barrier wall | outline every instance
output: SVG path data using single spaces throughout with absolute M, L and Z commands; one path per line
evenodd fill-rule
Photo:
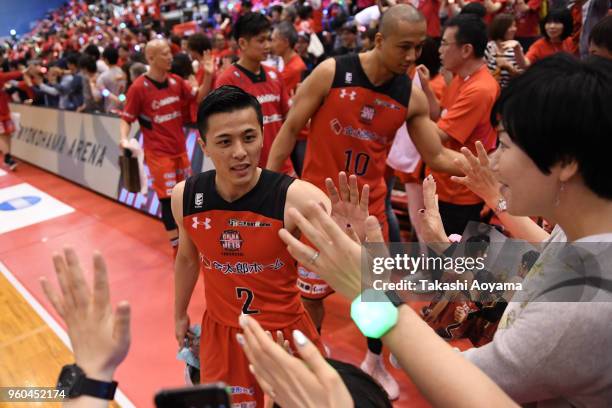
M 19 115 L 19 127 L 13 138 L 11 150 L 16 157 L 67 179 L 110 198 L 155 216 L 160 216 L 160 205 L 155 193 L 150 187 L 147 195 L 130 193 L 122 187 L 118 159 L 120 150 L 118 146 L 120 120 L 116 117 L 59 110 L 50 108 L 16 104 L 11 104 L 10 110 Z M 185 128 L 186 148 L 192 164 L 192 171 L 196 173 L 212 168 L 212 164 L 205 161 L 202 152 L 197 143 L 198 132 L 191 128 Z M 137 138 L 142 144 L 142 136 L 136 123 L 132 128 L 132 136 Z

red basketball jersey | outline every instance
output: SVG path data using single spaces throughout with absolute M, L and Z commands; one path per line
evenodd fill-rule
M 241 313 L 253 315 L 264 328 L 271 329 L 286 327 L 301 318 L 304 311 L 296 284 L 297 278 L 296 262 L 287 251 L 286 246 L 278 236 L 278 230 L 284 226 L 284 211 L 287 191 L 294 179 L 285 175 L 263 170 L 255 187 L 243 197 L 233 202 L 227 202 L 216 192 L 215 181 L 216 172 L 212 170 L 189 178 L 185 184 L 183 200 L 183 223 L 187 233 L 198 249 L 201 258 L 207 304 L 207 313 L 220 324 L 238 328 L 238 318 Z
M 374 86 L 369 80 L 364 72 L 357 54 L 337 57 L 334 79 L 328 96 L 312 118 L 309 132 L 302 178 L 325 190 L 324 180 L 328 177 L 335 178 L 340 170 L 357 175 L 360 189 L 365 183 L 370 185 L 370 214 L 377 216 L 384 213 L 384 201 L 387 191 L 384 179 L 387 156 L 397 130 L 405 121 L 411 90 L 411 80 L 405 75 L 397 75 L 381 86 Z
M 237 64 L 234 64 L 223 72 L 220 77 L 216 80 L 215 88 L 225 85 L 233 85 L 256 97 L 262 108 L 264 128 L 264 142 L 259 164 L 260 167 L 264 168 L 267 162 L 268 156 L 273 142 L 281 128 L 285 117 L 289 109 L 289 99 L 288 92 L 278 72 L 272 68 L 262 65 L 258 76 Z M 280 171 L 286 174 L 294 174 L 293 167 L 289 158 L 287 159 Z

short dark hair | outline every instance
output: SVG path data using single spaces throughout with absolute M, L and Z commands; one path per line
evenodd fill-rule
M 565 40 L 567 38 L 572 34 L 573 28 L 573 21 L 571 13 L 568 9 L 562 8 L 554 8 L 556 9 L 551 9 L 544 19 L 541 21 L 540 26 L 541 32 L 544 37 L 550 39 L 545 29 L 546 23 L 551 22 L 558 22 L 563 24 L 563 30 L 561 36 L 561 40 Z
M 108 61 L 110 65 L 116 65 L 118 61 L 119 57 L 119 54 L 117 49 L 111 46 L 108 46 L 103 50 L 102 57 Z
M 445 28 L 457 27 L 457 31 L 454 39 L 460 44 L 468 44 L 472 45 L 474 52 L 474 56 L 477 58 L 482 58 L 488 42 L 486 27 L 482 19 L 473 14 L 460 14 L 448 21 Z
M 422 51 L 419 57 L 414 64 L 418 65 L 422 64 L 426 66 L 430 73 L 430 77 L 433 79 L 439 73 L 441 65 L 439 50 L 439 45 L 437 41 L 431 37 L 427 37 L 423 45 Z
M 74 65 L 78 67 L 79 57 L 80 59 L 80 54 L 76 52 L 71 52 L 66 55 L 66 64 Z
M 84 50 L 84 53 L 91 55 L 96 61 L 99 59 L 100 59 L 100 52 L 98 46 L 93 44 L 89 44 Z
M 486 9 L 483 4 L 476 2 L 470 2 L 463 7 L 460 12 L 460 16 L 462 14 L 471 14 L 476 16 L 480 18 L 480 19 L 484 19 L 484 18 L 486 14 Z
M 269 14 L 272 15 L 272 13 L 276 11 L 277 13 L 282 14 L 283 8 L 284 7 L 279 4 L 278 4 L 271 6 L 269 10 Z
M 190 75 L 193 75 L 193 67 L 190 59 L 188 55 L 184 53 L 177 53 L 173 58 L 170 71 L 184 79 L 188 79 Z
M 208 121 L 210 116 L 220 113 L 229 113 L 239 110 L 251 108 L 255 110 L 260 127 L 263 129 L 263 116 L 261 106 L 256 97 L 235 86 L 230 85 L 226 85 L 218 88 L 210 93 L 199 105 L 197 117 L 197 126 L 202 140 L 206 141 L 206 134 L 208 130 Z
M 188 37 L 187 44 L 187 48 L 192 51 L 196 52 L 201 55 L 206 51 L 212 49 L 212 44 L 210 38 L 206 35 L 202 33 L 197 33 Z
M 489 26 L 489 38 L 493 41 L 504 40 L 506 34 L 508 30 L 516 20 L 513 14 L 503 13 L 495 16 L 491 22 Z
M 608 51 L 612 52 L 612 15 L 608 15 L 602 19 L 593 27 L 589 36 L 589 43 L 593 43 L 595 45 L 606 48 Z
M 294 25 L 286 21 L 282 21 L 274 28 L 280 35 L 288 41 L 290 48 L 293 48 L 297 42 L 298 36 L 296 31 Z
M 597 195 L 606 199 L 612 199 L 612 184 L 609 179 L 609 153 L 612 149 L 612 120 L 610 116 L 612 109 L 612 61 L 599 57 L 590 57 L 582 61 L 568 54 L 557 53 L 534 64 L 521 75 L 512 79 L 492 109 L 491 120 L 495 125 L 500 118 L 509 136 L 526 154 L 544 174 L 550 174 L 551 167 L 558 163 L 564 163 L 575 160 L 578 165 L 578 170 L 586 186 Z
M 258 12 L 248 12 L 239 17 L 234 26 L 233 33 L 233 37 L 237 40 L 241 38 L 249 39 L 258 35 L 271 29 L 271 23 L 264 15 Z
M 96 73 L 97 69 L 96 60 L 90 55 L 83 53 L 80 57 L 78 61 L 78 65 L 80 69 L 83 69 L 90 73 Z

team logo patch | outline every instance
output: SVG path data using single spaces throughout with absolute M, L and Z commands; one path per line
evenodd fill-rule
M 346 92 L 348 91 L 344 88 L 342 88 L 339 95 L 341 99 L 343 99 L 348 96 L 351 101 L 355 100 L 357 95 L 356 91 Z
M 395 110 L 401 110 L 399 109 L 401 108 L 396 105 L 380 99 L 376 98 L 374 101 L 375 105 L 384 107 Z
M 352 73 L 350 72 L 346 72 L 345 75 L 345 83 L 347 84 L 351 84 L 352 82 Z
M 243 240 L 239 232 L 235 230 L 225 230 L 222 234 L 220 240 L 221 245 L 224 251 L 224 255 L 238 255 L 243 243 Z
M 198 226 L 202 226 L 207 230 L 211 229 L 210 223 L 211 219 L 206 217 L 203 220 L 196 216 L 195 216 L 193 217 L 192 218 L 192 228 L 197 230 Z
M 360 114 L 360 121 L 367 124 L 371 123 L 375 115 L 376 111 L 374 107 L 368 105 L 364 105 L 361 109 Z
M 258 221 L 246 221 L 235 219 L 229 219 L 228 221 L 228 225 L 232 227 L 252 227 L 256 228 L 265 227 L 271 227 L 271 224 L 266 222 Z
M 332 119 L 334 120 L 330 121 L 330 126 L 331 130 L 337 135 L 341 135 L 339 134 L 341 133 L 343 128 L 341 124 L 338 119 Z
M 204 197 L 203 193 L 196 193 L 194 202 L 195 204 L 195 208 L 202 208 L 203 204 Z

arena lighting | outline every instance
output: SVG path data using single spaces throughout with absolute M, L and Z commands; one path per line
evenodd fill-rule
M 15 29 L 11 29 L 9 33 L 10 33 L 10 35 L 14 37 L 15 35 L 16 37 L 17 33 Z

